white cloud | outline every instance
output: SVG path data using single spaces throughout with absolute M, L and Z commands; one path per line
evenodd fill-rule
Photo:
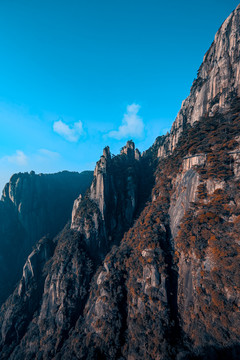
M 127 106 L 127 113 L 125 113 L 122 121 L 122 125 L 120 126 L 119 127 L 117 131 L 111 131 L 108 135 L 108 136 L 113 138 L 120 139 L 128 137 L 140 137 L 143 135 L 144 125 L 143 121 L 141 117 L 139 117 L 138 113 L 140 109 L 140 105 L 134 103 L 132 104 Z
M 26 155 L 25 155 L 23 151 L 19 150 L 17 150 L 15 154 L 10 156 L 6 156 L 5 159 L 9 162 L 18 165 L 23 166 L 27 165 L 28 161 L 28 159 Z
M 83 129 L 82 122 L 80 121 L 74 123 L 72 128 L 61 120 L 57 120 L 59 121 L 55 121 L 53 125 L 53 130 L 61 136 L 65 138 L 67 140 L 71 142 L 77 142 L 82 134 L 83 133 Z
M 56 159 L 61 155 L 57 152 L 51 151 L 47 149 L 39 149 L 38 151 L 40 155 L 43 155 L 41 156 L 46 157 L 50 159 Z

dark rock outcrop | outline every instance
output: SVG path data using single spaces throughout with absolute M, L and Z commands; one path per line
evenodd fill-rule
M 38 242 L 36 247 L 29 256 L 24 266 L 22 277 L 17 288 L 2 307 L 0 318 L 1 328 L 1 343 L 3 346 L 1 349 L 2 358 L 7 358 L 22 337 L 26 331 L 28 326 L 32 319 L 34 312 L 38 309 L 43 292 L 44 280 L 43 270 L 46 263 L 51 257 L 53 253 L 54 245 L 51 240 L 44 238 Z
M 225 359 L 236 360 L 240 358 L 240 274 L 240 242 L 239 147 L 240 129 L 239 64 L 239 21 L 240 5 L 221 27 L 200 68 L 198 78 L 193 84 L 190 95 L 183 104 L 170 134 L 157 138 L 153 146 L 141 155 L 131 140 L 122 149 L 120 155 L 112 156 L 107 146 L 95 168 L 93 181 L 85 196 L 77 196 L 73 206 L 71 221 L 56 238 L 41 240 L 25 264 L 22 277 L 15 291 L 2 306 L 0 320 L 1 335 L 0 352 L 2 359 L 46 359 L 65 360 L 69 359 L 148 360 L 221 360 Z M 25 229 L 21 216 L 15 218 L 15 226 Z M 0 229 L 11 225 L 6 220 Z M 9 200 L 8 205 L 12 210 L 13 205 Z
M 72 229 L 81 233 L 90 252 L 95 256 L 103 259 L 107 252 L 113 244 L 118 244 L 124 233 L 131 225 L 141 203 L 145 201 L 146 196 L 142 190 L 145 185 L 141 173 L 142 168 L 141 155 L 139 151 L 135 150 L 135 146 L 132 141 L 128 141 L 126 145 L 122 149 L 120 155 L 112 157 L 108 146 L 103 150 L 103 154 L 97 163 L 94 172 L 94 178 L 88 194 L 83 199 L 79 198 L 75 201 L 72 214 L 71 230 Z M 145 169 L 146 175 L 152 172 L 151 167 Z
M 92 274 L 101 261 L 114 244 L 118 245 L 125 231 L 129 229 L 138 210 L 150 194 L 146 190 L 145 179 L 141 179 L 141 170 L 144 165 L 146 178 L 151 177 L 153 170 L 150 166 L 148 170 L 141 161 L 140 153 L 136 150 L 133 142 L 129 141 L 122 150 L 120 155 L 112 157 L 109 148 L 105 148 L 101 159 L 97 162 L 91 187 L 84 197 L 80 195 L 74 203 L 72 215 L 71 228 L 66 227 L 64 231 L 53 241 L 56 247 L 52 258 L 45 270 L 45 280 L 41 301 L 30 325 L 28 330 L 23 337 L 18 336 L 17 345 L 10 358 L 33 357 L 39 352 L 47 359 L 60 351 L 72 327 L 81 320 L 86 303 Z M 18 300 L 25 296 L 24 289 L 24 275 L 17 288 L 22 290 Z M 2 352 L 4 357 L 9 356 L 5 346 Z M 23 269 L 29 269 L 28 262 Z M 9 301 L 16 301 L 11 296 Z M 6 322 L 4 315 L 2 323 Z M 31 336 L 34 331 L 35 337 Z M 141 191 L 144 186 L 145 190 Z
M 70 218 L 73 201 L 80 193 L 84 194 L 92 180 L 92 172 L 74 173 L 65 171 L 57 174 L 41 174 L 37 175 L 33 172 L 29 173 L 21 173 L 13 175 L 3 191 L 2 198 L 0 202 L 0 265 L 1 273 L 0 286 L 1 290 L 0 299 L 0 304 L 8 296 L 13 289 L 13 287 L 20 278 L 20 273 L 26 259 L 32 248 L 39 239 L 47 234 L 51 239 L 61 230 Z

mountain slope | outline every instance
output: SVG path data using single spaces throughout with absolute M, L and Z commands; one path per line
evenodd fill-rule
M 3 191 L 2 198 L 0 202 L 0 256 L 1 260 L 0 264 L 1 274 L 0 286 L 1 290 L 0 299 L 0 304 L 13 291 L 13 287 L 20 278 L 22 268 L 26 259 L 32 248 L 39 239 L 47 234 L 52 239 L 64 226 L 70 217 L 73 201 L 80 193 L 84 193 L 89 186 L 92 180 L 92 172 L 86 172 L 80 173 L 63 172 L 55 174 L 43 174 L 37 175 L 33 172 L 29 173 L 21 173 L 13 175 Z
M 8 358 L 14 347 L 21 339 L 20 348 L 16 348 L 12 356 L 18 358 L 31 357 L 42 351 L 44 359 L 49 357 L 60 349 L 69 331 L 83 311 L 89 288 L 91 277 L 99 264 L 113 244 L 119 244 L 124 232 L 131 226 L 134 218 L 151 191 L 152 162 L 142 160 L 132 141 L 129 141 L 119 156 L 112 157 L 108 148 L 104 149 L 103 154 L 95 169 L 93 183 L 83 199 L 81 195 L 75 202 L 73 207 L 71 229 L 68 224 L 65 229 L 54 241 L 55 250 L 52 258 L 46 257 L 42 260 L 43 266 L 49 260 L 46 268 L 41 275 L 41 282 L 35 278 L 35 264 L 30 260 L 36 255 L 42 257 L 41 251 L 31 254 L 24 268 L 29 267 L 33 269 L 28 276 L 23 276 L 15 292 L 3 306 L 0 321 L 2 325 L 2 357 Z M 25 308 L 37 292 L 43 298 L 25 317 Z M 12 322 L 19 316 L 21 320 L 12 328 Z M 145 177 L 141 179 L 142 165 L 145 171 Z M 28 327 L 28 331 L 24 334 L 20 329 Z M 32 292 L 32 283 L 36 289 Z M 44 288 L 41 286 L 44 281 Z
M 240 281 L 239 277 L 240 259 L 240 203 L 239 190 L 240 168 L 240 122 L 239 67 L 240 5 L 220 28 L 210 49 L 205 56 L 197 78 L 174 123 L 170 134 L 157 138 L 153 146 L 141 155 L 130 140 L 117 157 L 112 156 L 108 147 L 104 149 L 103 155 L 96 165 L 92 184 L 84 197 L 80 196 L 74 202 L 71 221 L 55 239 L 44 238 L 37 245 L 25 264 L 22 277 L 14 292 L 2 306 L 0 318 L 1 335 L 0 352 L 2 359 L 119 359 L 136 360 L 205 359 L 209 360 L 228 359 L 238 360 L 240 356 Z
M 239 339 L 240 320 L 239 305 L 240 294 L 239 281 L 240 254 L 239 249 L 239 173 L 238 162 L 235 156 L 239 151 L 239 143 L 233 139 L 238 138 L 240 129 L 240 100 L 236 99 L 225 119 L 218 114 L 199 123 L 181 137 L 178 145 L 172 155 L 160 161 L 156 173 L 156 183 L 152 192 L 153 201 L 147 205 L 132 228 L 125 235 L 119 248 L 114 247 L 105 259 L 103 265 L 95 275 L 88 301 L 85 307 L 84 316 L 77 324 L 60 357 L 65 360 L 70 353 L 72 359 L 116 359 L 120 358 L 135 359 L 187 359 L 192 358 L 209 359 L 238 359 L 240 354 Z M 199 142 L 200 135 L 204 135 L 204 140 Z
M 232 98 L 240 95 L 240 66 L 239 61 L 240 51 L 239 47 L 240 35 L 239 29 L 240 23 L 240 4 L 229 16 L 222 25 L 216 34 L 213 42 L 210 48 L 204 57 L 203 62 L 198 71 L 197 79 L 195 79 L 191 88 L 190 94 L 183 102 L 180 110 L 169 134 L 165 136 L 163 145 L 159 147 L 159 157 L 164 156 L 172 152 L 176 146 L 180 136 L 187 124 L 192 125 L 203 117 L 208 114 L 211 116 L 218 112 L 223 113 L 229 110 Z

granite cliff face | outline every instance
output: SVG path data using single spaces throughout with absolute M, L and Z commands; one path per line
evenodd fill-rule
M 37 175 L 33 172 L 29 173 L 22 173 L 13 175 L 3 191 L 2 198 L 0 202 L 0 254 L 1 258 L 0 265 L 2 275 L 0 282 L 1 291 L 0 300 L 1 303 L 10 293 L 13 289 L 13 287 L 20 278 L 19 274 L 25 261 L 33 246 L 42 236 L 47 235 L 52 238 L 62 229 L 70 217 L 73 201 L 79 193 L 84 193 L 92 180 L 92 172 L 75 173 L 65 172 L 47 175 L 43 174 Z
M 96 165 L 94 173 L 94 178 L 87 196 L 83 199 L 79 198 L 75 200 L 72 215 L 71 229 L 81 233 L 88 248 L 91 253 L 98 257 L 103 258 L 110 249 L 113 244 L 118 244 L 124 233 L 131 225 L 138 209 L 146 196 L 143 191 L 143 187 L 150 189 L 149 184 L 145 187 L 145 182 L 142 178 L 141 172 L 143 164 L 141 161 L 141 155 L 139 151 L 135 150 L 135 146 L 132 141 L 128 141 L 126 145 L 122 149 L 120 155 L 112 157 L 108 146 L 103 150 L 103 154 Z M 151 175 L 151 169 L 146 168 L 146 177 Z
M 31 246 L 44 235 L 47 233 L 52 236 L 59 232 L 62 226 L 67 220 L 72 207 L 72 202 L 80 192 L 84 192 L 92 181 L 92 172 L 83 172 L 82 174 L 76 173 L 64 172 L 56 174 L 41 174 L 37 175 L 33 172 L 30 173 L 18 174 L 13 175 L 3 191 L 1 202 L 12 207 L 24 229 L 28 233 L 26 241 L 30 242 L 25 246 Z
M 7 313 L 2 319 L 2 356 L 16 358 L 33 357 L 40 353 L 46 359 L 55 355 L 62 347 L 68 333 L 81 318 L 87 301 L 91 278 L 102 260 L 113 245 L 118 245 L 125 231 L 129 229 L 140 209 L 150 194 L 151 182 L 146 185 L 144 180 L 152 178 L 152 169 L 145 166 L 145 161 L 141 162 L 141 155 L 135 148 L 134 142 L 129 141 L 118 156 L 111 156 L 109 148 L 104 148 L 103 155 L 96 165 L 93 182 L 89 190 L 84 197 L 80 195 L 75 201 L 73 207 L 71 224 L 66 226 L 65 230 L 53 241 L 55 249 L 53 256 L 40 273 L 44 281 L 44 285 L 41 289 L 41 300 L 32 320 L 29 316 L 25 321 L 28 328 L 23 337 L 16 337 L 20 330 L 16 324 L 15 329 L 15 348 L 13 354 L 7 343 L 4 324 L 8 321 Z M 35 279 L 29 258 L 24 267 L 23 276 L 18 286 L 18 290 L 10 297 L 4 306 L 9 307 L 14 302 L 19 302 L 20 314 L 25 305 L 21 299 L 26 297 L 26 273 Z M 145 178 L 141 179 L 142 165 L 145 170 Z M 39 261 L 40 253 L 35 261 Z M 34 331 L 35 337 L 31 336 Z M 30 259 L 34 258 L 32 253 Z
M 112 156 L 107 146 L 95 168 L 93 180 L 85 196 L 77 194 L 73 205 L 71 220 L 55 238 L 47 237 L 41 239 L 27 259 L 23 269 L 22 276 L 14 292 L 2 306 L 0 320 L 0 359 L 58 359 L 165 360 L 219 360 L 228 359 L 236 360 L 240 358 L 240 274 L 240 241 L 239 150 L 240 128 L 239 63 L 240 5 L 219 29 L 211 48 L 205 56 L 197 79 L 193 84 L 189 98 L 185 100 L 169 135 L 157 138 L 152 147 L 141 155 L 132 141 L 128 141 L 117 156 Z M 13 225 L 24 231 L 27 221 L 17 216 Z M 11 202 L 11 193 L 6 203 L 9 208 L 22 209 L 17 199 Z M 6 217 L 0 229 L 7 232 L 12 223 Z M 15 235 L 9 230 L 9 237 Z
M 36 247 L 28 257 L 23 269 L 22 277 L 17 287 L 14 292 L 3 306 L 0 317 L 1 327 L 1 343 L 4 344 L 3 351 L 7 357 L 14 349 L 14 348 L 26 331 L 29 323 L 32 319 L 34 313 L 39 305 L 43 291 L 44 279 L 42 272 L 45 264 L 51 257 L 53 253 L 54 245 L 51 240 L 44 238 L 38 242 Z
M 170 133 L 163 138 L 163 143 L 159 148 L 158 153 L 159 157 L 165 156 L 174 150 L 179 140 L 181 134 L 188 124 L 192 125 L 207 115 L 213 116 L 217 112 L 222 113 L 227 112 L 230 106 L 232 98 L 236 96 L 240 96 L 240 66 L 239 62 L 240 50 L 239 46 L 240 34 L 239 30 L 240 22 L 240 4 L 229 16 L 222 25 L 216 34 L 215 38 L 210 48 L 204 57 L 203 62 L 198 71 L 197 79 L 193 83 L 190 94 L 183 102 L 177 117 L 172 126 Z

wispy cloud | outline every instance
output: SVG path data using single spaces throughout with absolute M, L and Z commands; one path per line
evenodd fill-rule
M 122 122 L 122 125 L 120 125 L 117 131 L 113 131 L 109 132 L 108 136 L 116 139 L 120 139 L 128 137 L 135 137 L 139 138 L 143 135 L 144 125 L 142 118 L 138 115 L 138 113 L 140 109 L 140 105 L 134 103 L 132 104 L 127 106 L 127 111 L 124 115 Z
M 24 166 L 27 165 L 28 161 L 28 159 L 26 155 L 25 155 L 23 151 L 19 150 L 17 150 L 16 153 L 10 156 L 7 156 L 3 159 L 5 159 L 9 162 L 20 166 Z
M 49 149 L 39 149 L 38 152 L 41 156 L 48 158 L 53 160 L 59 158 L 60 154 L 58 152 L 47 150 Z
M 53 130 L 58 134 L 63 137 L 68 141 L 73 142 L 77 142 L 82 134 L 83 132 L 83 126 L 81 121 L 75 122 L 72 127 L 65 123 L 61 120 L 57 120 L 59 121 L 55 121 L 53 125 Z

